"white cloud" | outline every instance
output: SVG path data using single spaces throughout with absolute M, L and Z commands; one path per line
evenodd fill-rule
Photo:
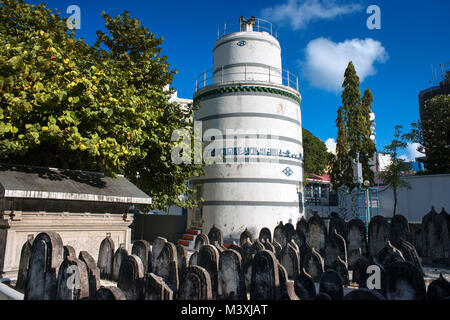
M 329 39 L 323 38 L 317 38 L 309 42 L 306 48 L 306 59 L 303 65 L 303 74 L 309 81 L 312 86 L 330 91 L 338 92 L 341 88 L 344 77 L 344 73 L 349 61 L 353 62 L 361 83 L 363 82 L 365 78 L 376 73 L 374 62 L 385 62 L 388 58 L 387 52 L 380 42 L 370 38 L 362 39 L 354 39 L 336 43 Z
M 335 155 L 336 155 L 336 142 L 334 138 L 328 138 L 325 142 L 326 148 L 327 146 L 327 151 Z
M 425 155 L 416 150 L 421 145 L 417 143 L 408 143 L 407 145 L 406 152 L 407 153 L 398 157 L 405 160 L 409 162 L 412 161 L 416 161 L 415 158 L 424 156 Z
M 262 15 L 271 21 L 281 24 L 285 23 L 289 23 L 294 30 L 303 29 L 307 27 L 307 25 L 313 21 L 322 20 L 330 20 L 337 17 L 353 13 L 361 10 L 364 8 L 359 4 L 339 4 L 334 0 L 307 0 L 302 2 L 298 0 L 289 0 L 285 3 L 269 8 L 263 9 Z
M 385 154 L 379 153 L 378 156 L 379 169 L 380 171 L 384 171 L 386 167 L 390 165 L 392 161 L 391 162 L 391 157 L 389 154 Z

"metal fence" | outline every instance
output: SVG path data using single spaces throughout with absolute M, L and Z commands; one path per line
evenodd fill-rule
M 241 22 L 232 21 L 228 21 L 218 28 L 217 35 L 217 40 L 224 36 L 228 34 L 236 32 L 245 31 L 242 26 Z M 255 24 L 253 27 L 253 31 L 260 32 L 266 32 L 275 37 L 277 37 L 277 32 L 274 26 L 271 22 L 260 18 L 255 18 Z

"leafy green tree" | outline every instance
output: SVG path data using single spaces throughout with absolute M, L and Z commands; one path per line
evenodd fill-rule
M 411 170 L 411 165 L 404 160 L 398 157 L 398 150 L 406 148 L 407 144 L 402 137 L 402 126 L 396 126 L 395 129 L 394 138 L 389 145 L 385 146 L 383 153 L 385 154 L 389 154 L 391 158 L 391 162 L 385 169 L 385 170 L 379 173 L 379 177 L 383 180 L 386 185 L 392 188 L 394 197 L 394 204 L 393 215 L 396 215 L 397 197 L 397 191 L 402 188 L 409 188 L 409 184 L 405 180 L 401 178 L 401 174 Z
M 325 143 L 321 140 L 315 136 L 309 131 L 303 128 L 302 130 L 303 136 L 304 163 L 305 167 L 304 168 L 305 173 L 316 174 L 321 175 L 325 173 L 327 166 L 329 157 L 327 149 Z
M 350 185 L 352 181 L 351 178 L 351 171 L 349 153 L 348 155 L 349 148 L 349 144 L 347 138 L 347 130 L 344 115 L 344 111 L 341 105 L 337 111 L 336 127 L 337 125 L 338 133 L 336 143 L 336 158 L 333 162 L 332 170 L 331 175 L 331 182 L 336 190 L 340 185 Z
M 375 143 L 370 139 L 371 129 L 370 113 L 372 112 L 373 95 L 369 89 L 365 89 L 363 97 L 361 98 L 361 102 L 360 107 L 361 111 L 360 116 L 361 114 L 361 142 L 360 161 L 362 164 L 363 178 L 373 184 L 374 177 L 374 173 L 370 167 L 369 162 L 373 157 L 373 156 L 376 151 Z
M 450 173 L 450 96 L 442 95 L 437 95 L 431 99 L 427 100 L 424 107 L 422 119 L 412 124 L 412 131 L 405 135 L 411 142 L 419 143 L 418 151 L 426 155 L 426 172 L 432 174 L 439 174 Z
M 174 130 L 185 126 L 193 111 L 193 107 L 183 112 L 177 104 L 168 102 L 173 91 L 164 89 L 172 82 L 176 70 L 170 69 L 167 58 L 161 54 L 162 38 L 158 38 L 127 12 L 113 18 L 102 13 L 108 33 L 97 32 L 97 42 L 92 47 L 81 39 L 75 39 L 75 33 L 67 28 L 66 19 L 62 19 L 58 12 L 46 8 L 44 4 L 30 5 L 21 0 L 0 0 L 0 118 L 0 161 L 4 162 L 85 170 L 100 171 L 110 175 L 124 174 L 153 198 L 153 208 L 161 208 L 173 204 L 191 208 L 195 203 L 191 200 L 186 201 L 178 197 L 190 191 L 186 184 L 189 177 L 199 175 L 201 171 L 200 165 L 174 165 L 171 161 L 171 150 L 177 142 L 171 142 L 171 135 Z

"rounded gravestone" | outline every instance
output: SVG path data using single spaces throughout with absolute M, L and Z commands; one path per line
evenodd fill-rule
M 402 215 L 397 214 L 391 219 L 390 226 L 390 239 L 391 243 L 395 246 L 397 245 L 400 239 L 404 239 L 406 240 L 410 238 L 409 231 L 408 220 Z
M 385 295 L 388 300 L 422 300 L 426 299 L 425 281 L 420 271 L 409 261 L 397 261 L 390 264 L 385 270 L 385 274 L 383 278 Z
M 390 236 L 390 226 L 386 218 L 382 216 L 376 216 L 371 219 L 369 224 L 368 231 L 368 235 L 369 257 L 371 258 L 376 257 L 379 252 L 386 246 L 389 240 Z
M 438 279 L 435 280 L 430 283 L 427 290 L 427 296 L 428 300 L 441 300 L 447 297 L 450 297 L 450 282 L 445 279 L 441 273 Z
M 241 234 L 240 237 L 240 245 L 241 243 L 242 245 L 247 238 L 249 242 L 253 243 L 254 238 L 252 233 L 246 228 Z
M 336 271 L 332 270 L 327 270 L 322 274 L 319 285 L 319 292 L 328 294 L 333 300 L 343 300 L 343 285 L 341 277 Z
M 347 237 L 346 241 L 347 245 L 348 265 L 349 269 L 352 269 L 354 264 L 356 260 L 364 256 L 368 256 L 367 255 L 366 228 L 364 222 L 359 219 L 354 219 L 349 221 L 347 225 Z
M 260 241 L 265 240 L 265 241 L 272 242 L 272 237 L 270 229 L 269 229 L 265 227 L 260 230 L 259 237 L 258 237 Z
M 310 246 L 315 249 L 318 253 L 322 254 L 324 253 L 327 234 L 325 225 L 321 217 L 315 213 L 307 222 L 307 241 Z
M 316 293 L 316 291 L 314 281 L 309 274 L 308 274 L 303 270 L 300 274 L 295 280 L 294 285 L 295 291 L 300 300 L 311 300 L 315 297 Z

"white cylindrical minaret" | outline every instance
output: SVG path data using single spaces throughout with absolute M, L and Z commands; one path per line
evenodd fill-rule
M 263 20 L 252 18 L 247 21 L 241 17 L 235 31 L 229 24 L 219 30 L 218 37 L 213 50 L 213 69 L 197 77 L 194 101 L 200 103 L 200 108 L 194 113 L 194 120 L 202 126 L 204 146 L 204 156 L 212 155 L 216 161 L 204 168 L 205 175 L 191 180 L 191 184 L 197 189 L 204 201 L 199 209 L 192 212 L 188 224 L 192 227 L 200 227 L 207 233 L 214 224 L 222 230 L 224 238 L 235 239 L 247 228 L 257 237 L 261 228 L 267 227 L 272 231 L 280 221 L 296 223 L 303 213 L 303 158 L 301 112 L 300 106 L 301 96 L 298 90 L 298 80 L 294 75 L 282 69 L 280 45 L 271 24 Z

